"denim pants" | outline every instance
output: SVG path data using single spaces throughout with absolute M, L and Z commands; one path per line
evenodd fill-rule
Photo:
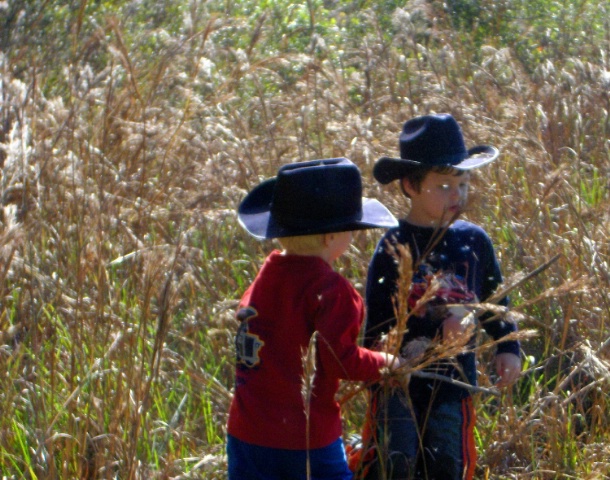
M 229 435 L 227 439 L 228 471 L 228 480 L 307 480 L 307 472 L 306 468 L 307 456 L 307 450 L 289 450 L 265 447 L 249 444 Z M 329 446 L 309 451 L 311 474 L 310 480 L 353 480 L 353 475 L 348 467 L 343 440 L 339 438 Z
M 415 406 L 402 391 L 397 390 L 384 396 L 382 391 L 377 393 L 377 407 L 375 413 L 375 418 L 377 425 L 377 439 L 382 456 L 386 460 L 385 465 L 377 466 L 377 470 L 386 470 L 377 474 L 377 478 L 385 478 L 395 480 L 460 480 L 473 478 L 476 456 L 473 431 L 474 425 L 474 411 L 471 398 L 439 403 L 433 406 Z

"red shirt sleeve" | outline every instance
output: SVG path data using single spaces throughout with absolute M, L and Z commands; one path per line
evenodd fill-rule
M 318 307 L 314 320 L 314 329 L 318 332 L 317 345 L 320 364 L 328 376 L 354 381 L 377 381 L 380 377 L 380 370 L 386 363 L 381 353 L 357 346 L 358 335 L 364 318 L 364 307 L 362 298 L 350 283 L 337 273 L 332 282 L 322 289 L 318 297 Z

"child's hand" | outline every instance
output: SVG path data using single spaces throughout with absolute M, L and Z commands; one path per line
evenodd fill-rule
M 394 372 L 407 365 L 407 361 L 404 358 L 387 353 L 382 353 L 385 357 L 385 365 L 390 372 Z
M 517 380 L 521 372 L 521 361 L 520 357 L 512 353 L 501 353 L 496 356 L 496 372 L 500 378 L 496 385 L 498 387 L 507 387 L 514 384 Z
M 410 374 L 406 374 L 400 370 L 400 369 L 408 364 L 407 360 L 399 356 L 395 356 L 388 353 L 383 353 L 385 360 L 385 377 L 382 382 L 394 387 L 401 387 L 406 388 L 410 380 Z
M 442 337 L 444 341 L 457 344 L 466 344 L 470 338 L 474 325 L 474 318 L 471 312 L 459 305 L 455 305 L 448 308 L 449 316 L 442 322 Z

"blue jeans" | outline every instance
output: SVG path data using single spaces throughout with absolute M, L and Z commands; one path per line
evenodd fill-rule
M 377 406 L 375 414 L 379 447 L 386 462 L 383 475 L 378 476 L 396 480 L 413 480 L 417 479 L 436 480 L 459 480 L 471 478 L 476 460 L 473 432 L 474 422 L 474 411 L 471 398 L 442 403 L 432 406 L 415 406 L 402 391 L 394 391 L 385 398 L 382 391 L 377 393 Z
M 307 450 L 290 450 L 264 447 L 250 444 L 228 435 L 227 442 L 228 468 L 228 480 L 307 480 Z M 311 480 L 353 480 L 353 475 L 348 466 L 343 441 L 339 438 L 329 446 L 309 451 L 311 474 Z

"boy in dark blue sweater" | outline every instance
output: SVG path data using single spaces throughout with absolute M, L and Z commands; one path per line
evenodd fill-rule
M 366 291 L 367 317 L 365 345 L 373 348 L 396 324 L 397 307 L 400 296 L 406 299 L 406 328 L 401 345 L 402 354 L 416 362 L 422 360 L 434 347 L 465 345 L 459 354 L 426 367 L 426 371 L 472 385 L 476 385 L 476 372 L 473 329 L 477 322 L 470 305 L 487 300 L 503 281 L 491 240 L 481 227 L 458 218 L 466 203 L 471 169 L 480 167 L 496 159 L 499 151 L 491 146 L 480 146 L 466 150 L 460 127 L 452 116 L 444 114 L 419 117 L 406 122 L 400 137 L 401 158 L 382 157 L 374 165 L 374 176 L 383 185 L 398 179 L 403 192 L 411 201 L 411 209 L 399 226 L 389 230 L 380 241 L 370 264 Z M 382 387 L 372 395 L 377 441 L 389 462 L 379 470 L 386 471 L 384 477 L 395 479 L 472 479 L 476 460 L 473 435 L 474 411 L 469 390 L 444 380 L 412 377 L 407 391 Z M 499 388 L 511 385 L 518 379 L 521 369 L 519 341 L 499 339 L 517 330 L 515 323 L 487 314 L 478 321 L 494 340 L 498 340 L 496 363 Z M 407 247 L 412 263 L 412 279 L 399 279 L 400 245 Z M 499 303 L 507 305 L 506 298 Z

